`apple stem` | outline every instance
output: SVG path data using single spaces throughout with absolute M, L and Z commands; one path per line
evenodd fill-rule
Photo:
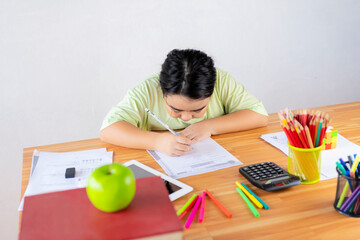
M 110 164 L 108 171 L 108 174 L 112 174 L 111 173 L 113 167 L 113 164 Z

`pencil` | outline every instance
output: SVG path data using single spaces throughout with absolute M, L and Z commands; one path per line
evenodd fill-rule
M 310 133 L 309 128 L 308 126 L 305 126 L 305 130 L 306 136 L 310 146 L 310 148 L 314 148 L 314 147 L 311 137 Z
M 232 216 L 231 212 L 226 209 L 208 190 L 207 189 L 206 191 L 205 189 L 206 193 L 219 209 L 229 218 L 233 217 Z
M 166 124 L 161 120 L 153 113 L 148 109 L 146 107 L 145 110 L 147 112 L 156 120 L 167 129 L 173 134 L 176 135 L 178 134 Z

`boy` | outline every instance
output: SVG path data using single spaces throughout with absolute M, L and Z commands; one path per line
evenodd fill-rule
M 102 141 L 125 147 L 160 151 L 171 156 L 181 156 L 191 150 L 191 145 L 213 135 L 246 130 L 266 126 L 268 122 L 267 112 L 261 102 L 245 90 L 245 88 L 227 73 L 214 67 L 213 60 L 203 52 L 191 49 L 181 50 L 175 49 L 170 52 L 162 66 L 160 74 L 155 75 L 144 81 L 134 88 L 128 91 L 124 99 L 108 113 L 101 128 L 100 137 Z M 145 107 L 151 111 L 172 129 L 184 129 L 177 135 L 168 132 L 154 132 L 150 130 L 166 130 L 162 125 L 146 112 Z

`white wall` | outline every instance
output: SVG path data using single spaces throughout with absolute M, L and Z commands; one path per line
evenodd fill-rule
M 287 106 L 291 108 L 306 108 L 359 100 L 360 78 L 360 0 L 304 0 L 300 1 L 236 0 L 164 1 L 158 0 L 128 1 L 114 1 L 64 0 L 60 1 L 38 0 L 26 1 L 0 0 L 0 123 L 1 129 L 0 140 L 1 166 L 0 224 L 2 239 L 16 239 L 18 219 L 17 210 L 20 196 L 22 148 L 98 137 L 98 130 L 105 113 L 122 98 L 127 90 L 151 74 L 158 72 L 167 52 L 175 48 L 196 48 L 204 51 L 213 57 L 217 66 L 228 71 L 262 101 L 269 112 L 275 112 Z

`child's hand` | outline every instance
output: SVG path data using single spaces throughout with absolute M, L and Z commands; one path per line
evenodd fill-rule
M 203 122 L 197 122 L 199 123 L 195 123 L 189 126 L 182 131 L 181 131 L 179 135 L 187 138 L 191 140 L 191 144 L 193 144 L 202 140 L 206 138 L 211 136 L 211 132 L 209 126 Z
M 191 144 L 191 140 L 183 136 L 178 136 L 168 132 L 164 133 L 161 133 L 157 139 L 155 144 L 156 146 L 156 150 L 160 151 L 170 156 L 180 156 L 185 154 L 193 148 L 189 145 Z

